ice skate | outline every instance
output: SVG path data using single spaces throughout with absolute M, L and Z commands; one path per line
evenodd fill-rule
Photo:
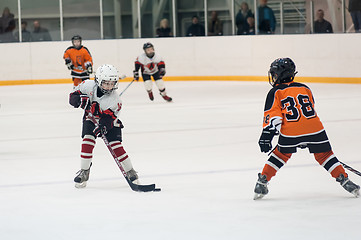
M 337 180 L 335 181 L 340 182 L 341 186 L 347 191 L 354 195 L 355 197 L 359 197 L 360 195 L 360 186 L 359 186 L 351 181 L 347 176 L 346 178 L 343 174 L 339 174 L 341 175 L 335 179 Z
M 129 180 L 134 183 L 137 184 L 139 183 L 138 178 L 137 172 L 132 168 L 132 169 L 127 172 L 126 173 Z
M 258 179 L 255 188 L 254 193 L 255 191 L 254 200 L 255 200 L 263 198 L 264 196 L 268 194 L 268 186 L 267 188 L 268 183 L 266 175 L 262 175 L 261 173 L 258 173 Z
M 168 102 L 171 102 L 172 100 L 173 99 L 165 94 L 163 95 L 161 92 L 160 94 L 163 98 L 165 100 Z
M 91 164 L 88 170 L 86 170 L 82 169 L 77 172 L 77 176 L 74 179 L 76 189 L 77 188 L 82 188 L 86 187 L 90 172 L 90 168 L 92 164 Z
M 146 92 L 148 92 L 149 99 L 152 101 L 154 100 L 153 92 L 151 90 Z

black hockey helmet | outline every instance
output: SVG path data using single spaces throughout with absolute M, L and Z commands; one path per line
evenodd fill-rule
M 148 48 L 152 48 L 150 47 L 154 48 L 154 45 L 152 43 L 148 42 L 147 42 L 143 44 L 143 50 L 147 49 Z
M 295 75 L 297 74 L 296 69 L 295 63 L 289 58 L 279 58 L 272 62 L 268 74 L 269 81 L 272 86 L 275 86 L 276 84 L 287 83 L 293 81 Z
M 71 40 L 73 45 L 74 45 L 74 40 L 80 40 L 80 45 L 82 45 L 82 37 L 79 35 L 74 35 Z

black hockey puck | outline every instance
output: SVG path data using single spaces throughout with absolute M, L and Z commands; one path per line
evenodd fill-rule
M 156 188 L 152 191 L 157 192 L 161 191 L 161 188 Z

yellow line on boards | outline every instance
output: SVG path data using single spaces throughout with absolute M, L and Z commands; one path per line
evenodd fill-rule
M 168 76 L 163 78 L 166 81 L 268 81 L 268 78 L 263 76 Z M 295 81 L 300 82 L 326 83 L 357 84 L 361 84 L 361 78 L 349 78 L 327 77 L 296 77 Z M 16 80 L 0 81 L 0 86 L 13 85 L 19 85 L 42 84 L 67 84 L 72 83 L 72 79 L 38 79 L 34 80 Z M 128 82 L 132 80 L 131 76 L 121 80 L 122 81 Z M 139 81 L 142 81 L 141 77 Z

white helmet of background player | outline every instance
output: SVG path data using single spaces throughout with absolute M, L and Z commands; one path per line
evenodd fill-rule
M 114 89 L 115 91 L 118 87 L 118 83 L 119 77 L 117 69 L 112 65 L 108 64 L 104 64 L 98 68 L 95 74 L 95 80 L 98 86 L 104 94 L 110 94 Z
M 146 56 L 147 54 L 147 57 L 151 58 L 153 57 L 155 53 L 154 52 L 154 45 L 152 43 L 148 42 L 147 42 L 143 44 L 143 51 L 144 49 Z

